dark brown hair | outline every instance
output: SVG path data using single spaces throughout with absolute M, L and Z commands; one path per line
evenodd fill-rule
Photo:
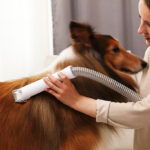
M 145 3 L 150 10 L 150 0 L 144 0 Z

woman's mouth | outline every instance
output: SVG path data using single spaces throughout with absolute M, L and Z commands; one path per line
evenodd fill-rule
M 144 36 L 145 40 L 150 40 L 150 37 L 145 37 Z

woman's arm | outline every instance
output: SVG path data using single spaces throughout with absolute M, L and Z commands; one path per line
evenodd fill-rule
M 141 101 L 135 102 L 122 103 L 112 102 L 101 100 L 94 100 L 94 99 L 83 96 L 78 93 L 73 85 L 67 77 L 61 73 L 59 73 L 59 77 L 63 80 L 61 81 L 58 80 L 49 74 L 48 79 L 46 78 L 44 79 L 46 83 L 50 88 L 45 90 L 55 96 L 58 100 L 76 110 L 95 118 L 97 122 L 103 122 L 109 124 L 113 126 L 127 128 L 141 128 L 147 125 L 150 125 L 150 95 L 145 98 Z

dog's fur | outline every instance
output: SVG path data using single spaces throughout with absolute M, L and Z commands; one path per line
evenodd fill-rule
M 47 75 L 48 71 L 39 75 L 13 81 L 5 82 L 0 82 L 0 149 L 3 150 L 95 150 L 99 142 L 100 144 L 100 148 L 104 150 L 103 143 L 102 141 L 106 142 L 105 136 L 108 134 L 107 139 L 113 130 L 113 127 L 102 123 L 96 123 L 95 119 L 74 110 L 62 104 L 51 95 L 45 92 L 43 92 L 31 98 L 27 103 L 21 104 L 15 103 L 13 98 L 12 91 L 25 85 L 33 82 Z M 133 79 L 126 73 L 124 71 L 131 73 L 135 73 L 143 69 L 146 65 L 146 63 L 137 57 L 129 53 L 123 48 L 119 44 L 117 40 L 110 36 L 97 34 L 92 29 L 89 25 L 71 22 L 70 27 L 72 42 L 72 46 L 63 51 L 56 60 L 49 68 L 49 72 L 53 73 L 69 65 L 87 67 L 103 73 L 119 81 L 132 89 L 137 90 L 137 86 Z M 96 82 L 82 77 L 71 80 L 78 91 L 83 95 L 96 99 L 100 98 L 112 101 L 124 102 L 128 101 L 123 96 Z

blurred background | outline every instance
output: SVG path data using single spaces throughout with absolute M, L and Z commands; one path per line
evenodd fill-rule
M 67 33 L 68 33 L 68 25 L 71 19 L 72 20 L 88 23 L 93 26 L 94 30 L 98 32 L 104 34 L 109 34 L 117 38 L 123 46 L 127 49 L 131 49 L 133 53 L 134 53 L 142 57 L 144 53 L 146 46 L 144 40 L 142 36 L 137 34 L 137 31 L 140 21 L 138 10 L 138 0 L 130 1 L 132 0 L 92 0 L 94 1 L 88 0 L 71 0 L 53 0 L 52 3 L 53 18 L 54 28 L 54 43 L 55 53 L 58 53 L 63 46 L 64 49 L 69 42 L 68 38 L 64 38 L 64 36 L 69 37 Z
M 48 55 L 52 54 L 53 38 L 52 25 L 51 2 L 51 0 L 0 0 L 0 81 L 4 80 L 8 80 L 13 78 L 17 78 L 23 76 L 28 76 L 31 72 L 39 70 L 43 68 L 43 63 Z
M 65 48 L 70 44 L 69 30 L 68 26 L 70 21 L 73 20 L 81 22 L 88 23 L 93 26 L 95 31 L 104 34 L 109 34 L 113 36 L 118 39 L 123 46 L 139 56 L 142 57 L 146 48 L 146 45 L 142 36 L 137 34 L 137 30 L 140 22 L 140 19 L 138 13 L 138 0 L 130 1 L 132 0 L 92 0 L 94 1 L 88 0 L 38 0 L 0 0 L 0 80 L 6 80 L 22 76 L 26 76 L 30 75 L 30 72 L 35 72 L 43 68 L 45 60 L 49 55 L 58 54 Z
M 93 26 L 95 31 L 104 34 L 108 34 L 113 36 L 118 39 L 123 46 L 127 49 L 139 56 L 143 57 L 146 47 L 145 41 L 141 35 L 138 35 L 137 31 L 140 21 L 138 10 L 138 0 L 130 1 L 132 0 L 12 0 L 0 0 L 0 81 L 2 81 L 28 76 L 41 70 L 45 67 L 45 62 L 52 58 L 50 56 L 59 54 L 60 52 L 70 44 L 69 31 L 69 24 L 71 20 L 87 23 Z M 119 138 L 113 140 L 113 145 L 112 149 L 119 150 L 132 150 L 133 130 L 123 130 Z

